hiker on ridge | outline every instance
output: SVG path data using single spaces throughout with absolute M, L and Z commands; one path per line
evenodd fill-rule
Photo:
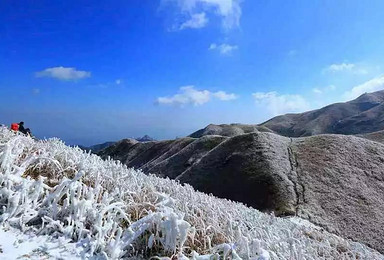
M 26 129 L 24 127 L 24 122 L 23 121 L 19 123 L 19 126 L 18 131 L 24 134 L 27 134 Z

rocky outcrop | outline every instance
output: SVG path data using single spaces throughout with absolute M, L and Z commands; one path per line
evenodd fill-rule
M 295 137 L 308 136 L 328 133 L 347 134 L 361 134 L 384 130 L 384 90 L 372 93 L 367 93 L 362 95 L 356 99 L 348 102 L 332 104 L 323 108 L 298 114 L 288 114 L 275 117 L 260 125 L 266 127 L 279 134 L 290 137 Z
M 382 243 L 384 219 L 384 144 L 353 136 L 333 135 L 323 135 L 300 138 L 288 138 L 271 133 L 253 132 L 230 137 L 214 135 L 208 135 L 198 138 L 189 137 L 165 141 L 140 143 L 130 139 L 123 140 L 107 148 L 99 154 L 105 157 L 110 156 L 121 161 L 131 167 L 140 168 L 145 172 L 176 179 L 183 183 L 189 183 L 198 190 L 224 198 L 239 201 L 266 212 L 274 212 L 278 215 L 295 215 L 309 220 L 337 234 L 366 244 L 384 253 L 384 247 Z

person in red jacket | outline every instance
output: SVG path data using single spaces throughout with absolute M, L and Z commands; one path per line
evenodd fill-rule
M 12 123 L 11 126 L 11 130 L 16 131 L 20 130 L 19 129 L 19 124 L 15 123 Z

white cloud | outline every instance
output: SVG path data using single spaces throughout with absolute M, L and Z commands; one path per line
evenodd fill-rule
M 345 100 L 350 100 L 354 99 L 363 94 L 369 92 L 373 92 L 377 91 L 382 90 L 384 89 L 384 75 L 381 76 L 373 79 L 372 79 L 364 83 L 354 87 L 350 90 L 346 92 L 342 95 Z
M 219 91 L 213 93 L 207 90 L 197 90 L 192 86 L 185 86 L 181 87 L 179 93 L 174 95 L 170 97 L 161 97 L 157 98 L 157 103 L 167 105 L 183 105 L 192 104 L 196 106 L 204 104 L 210 101 L 212 97 L 216 98 L 222 101 L 226 101 L 235 99 L 238 97 L 234 94 L 229 94 L 223 91 Z
M 361 65 L 350 63 L 341 63 L 339 64 L 332 64 L 322 70 L 324 71 L 322 72 L 329 73 L 348 72 L 355 74 L 368 74 L 368 70 L 360 64 Z
M 201 13 L 192 14 L 190 19 L 181 24 L 180 29 L 181 30 L 188 28 L 192 28 L 194 29 L 199 28 L 203 28 L 208 22 L 208 18 L 207 18 L 205 13 L 203 12 Z
M 330 71 L 331 72 L 335 72 L 348 70 L 352 70 L 355 66 L 355 64 L 349 63 L 343 63 L 339 64 L 333 64 L 327 67 L 326 70 Z
M 170 97 L 159 97 L 156 101 L 160 104 L 168 104 L 173 105 L 171 104 L 179 105 L 190 104 L 197 105 L 201 105 L 208 102 L 210 99 L 210 92 L 206 90 L 199 91 L 199 90 L 194 89 L 194 86 L 186 86 L 180 88 L 180 93 L 174 95 Z
M 237 99 L 237 95 L 236 95 L 233 93 L 231 93 L 229 94 L 223 91 L 220 91 L 212 93 L 212 95 L 220 100 L 225 101 L 227 101 Z
M 334 90 L 337 88 L 333 85 L 331 85 L 321 88 L 313 88 L 312 91 L 316 94 L 321 94 L 329 92 Z
M 302 112 L 310 109 L 310 105 L 302 96 L 298 95 L 285 94 L 281 95 L 276 92 L 258 92 L 252 94 L 255 100 L 256 104 L 260 106 L 269 112 L 271 116 L 281 115 L 282 114 L 294 112 Z
M 200 18 L 201 23 L 194 23 L 202 26 L 198 27 L 192 27 L 190 26 L 179 29 L 190 28 L 200 28 L 206 25 L 208 20 L 201 19 L 204 17 L 197 17 L 196 14 L 202 15 L 202 13 L 211 13 L 220 17 L 221 17 L 223 27 L 226 29 L 230 29 L 239 26 L 239 23 L 241 15 L 241 9 L 240 4 L 241 0 L 162 0 L 162 4 L 163 3 L 175 2 L 183 15 L 188 17 L 187 21 L 182 23 L 183 24 L 188 23 L 186 22 L 191 21 L 195 18 L 198 22 Z
M 91 72 L 76 70 L 76 68 L 66 67 L 68 68 L 64 67 L 61 66 L 59 67 L 48 68 L 42 71 L 36 73 L 36 77 L 48 77 L 55 78 L 61 80 L 75 80 L 80 79 L 87 78 L 91 76 Z
M 237 45 L 233 45 L 225 44 L 218 45 L 214 43 L 212 43 L 209 48 L 209 50 L 218 50 L 221 54 L 226 55 L 230 54 L 233 51 L 238 49 L 238 47 Z
M 122 80 L 120 79 L 116 79 L 115 82 L 118 86 L 119 85 L 122 83 Z

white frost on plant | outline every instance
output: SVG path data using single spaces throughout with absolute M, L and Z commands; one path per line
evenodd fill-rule
M 57 139 L 37 141 L 0 127 L 0 226 L 36 236 L 49 238 L 50 243 L 61 241 L 60 247 L 76 245 L 76 256 L 82 258 L 97 257 L 101 259 L 137 258 L 172 259 L 250 259 L 254 260 L 283 259 L 383 259 L 382 255 L 363 245 L 330 234 L 316 227 L 287 219 L 278 218 L 234 202 L 197 192 L 190 185 L 181 185 L 175 181 L 146 175 L 112 160 L 105 160 L 76 148 L 69 147 Z

